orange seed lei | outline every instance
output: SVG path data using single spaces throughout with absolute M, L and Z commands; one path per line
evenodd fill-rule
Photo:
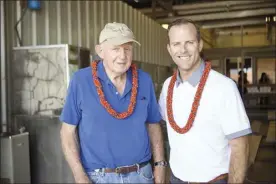
M 138 74 L 136 65 L 134 64 L 131 65 L 132 73 L 132 87 L 131 94 L 130 103 L 128 107 L 127 111 L 120 113 L 116 112 L 111 106 L 105 98 L 104 92 L 103 91 L 102 86 L 98 78 L 97 67 L 99 61 L 93 61 L 92 63 L 91 61 L 92 73 L 93 81 L 97 91 L 98 97 L 99 95 L 101 105 L 106 109 L 109 114 L 118 119 L 124 119 L 128 117 L 132 114 L 134 110 L 136 105 L 136 101 L 138 85 Z
M 205 62 L 205 68 L 202 76 L 201 77 L 200 82 L 198 86 L 198 88 L 196 92 L 192 106 L 192 108 L 189 116 L 188 121 L 184 127 L 182 128 L 177 125 L 174 119 L 173 114 L 172 103 L 173 105 L 173 94 L 174 86 L 177 78 L 178 72 L 177 74 L 177 70 L 172 77 L 168 88 L 167 103 L 167 113 L 170 126 L 178 133 L 180 134 L 184 134 L 188 132 L 191 128 L 195 119 L 198 108 L 203 90 L 207 80 L 209 73 L 211 69 L 211 63 L 209 62 Z

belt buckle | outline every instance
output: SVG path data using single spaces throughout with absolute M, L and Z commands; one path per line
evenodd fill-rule
M 140 169 L 140 165 L 138 163 L 136 164 L 135 164 L 137 168 L 137 171 L 141 170 Z
M 116 168 L 115 169 L 115 173 L 117 173 L 117 175 L 120 171 L 120 168 L 118 167 Z

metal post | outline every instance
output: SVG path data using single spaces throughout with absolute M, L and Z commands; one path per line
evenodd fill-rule
M 6 101 L 7 97 L 6 90 L 7 90 L 6 86 L 6 64 L 5 38 L 5 21 L 4 2 L 6 1 L 0 1 L 0 29 L 1 51 L 1 92 L 1 124 L 0 122 L 1 130 L 0 128 L 1 132 L 0 133 L 5 132 L 7 132 L 7 105 Z
M 152 0 L 152 17 L 155 21 L 156 17 L 156 0 Z
M 241 77 L 242 83 L 241 82 L 242 86 L 242 97 L 243 99 L 244 89 L 244 84 L 245 86 L 244 81 L 244 74 L 243 76 L 244 68 L 244 59 L 243 46 L 244 42 L 243 44 L 243 25 L 241 25 L 241 75 L 242 73 Z
M 275 32 L 272 32 L 272 36 L 274 36 L 274 40 L 275 44 L 274 42 L 274 48 L 276 44 L 276 37 L 275 39 L 276 33 L 276 15 L 274 16 L 273 16 L 272 20 L 272 24 L 274 28 L 274 29 L 271 30 Z M 276 52 L 274 52 L 274 58 L 275 64 L 274 73 L 275 77 L 274 80 L 275 80 L 274 84 L 276 84 Z M 276 110 L 275 112 L 275 118 L 276 116 Z M 276 12 L 276 7 L 275 10 Z

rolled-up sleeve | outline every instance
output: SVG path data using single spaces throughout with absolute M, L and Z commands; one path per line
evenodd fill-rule
M 222 109 L 220 116 L 220 120 L 222 127 L 224 133 L 227 138 L 227 139 L 231 140 L 252 133 L 250 123 L 244 107 L 244 105 L 235 83 L 231 81 L 230 85 L 225 96 L 225 99 L 222 104 L 223 104 Z
M 67 94 L 64 106 L 60 117 L 60 121 L 63 122 L 73 125 L 78 125 L 78 124 L 81 119 L 81 107 L 80 109 L 81 101 L 81 93 L 76 74 L 74 74 L 70 82 L 69 86 L 67 90 Z

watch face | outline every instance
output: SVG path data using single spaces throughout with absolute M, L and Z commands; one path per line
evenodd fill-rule
M 167 162 L 165 161 L 159 161 L 161 162 L 157 162 L 153 165 L 158 166 L 167 166 Z

